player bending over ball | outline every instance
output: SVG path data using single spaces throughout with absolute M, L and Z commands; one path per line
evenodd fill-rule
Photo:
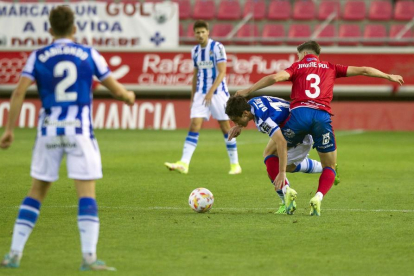
M 313 141 L 310 135 L 305 136 L 303 142 L 293 148 L 287 149 L 286 140 L 282 133 L 281 129 L 289 118 L 289 102 L 279 98 L 266 96 L 258 97 L 252 99 L 248 101 L 244 98 L 240 96 L 233 96 L 228 100 L 226 108 L 226 113 L 236 125 L 229 131 L 229 139 L 239 136 L 243 127 L 247 126 L 250 120 L 254 120 L 258 130 L 269 135 L 270 139 L 263 153 L 264 161 L 269 177 L 274 184 L 277 193 L 283 202 L 276 213 L 282 213 L 293 214 L 296 208 L 295 200 L 297 193 L 289 185 L 289 181 L 285 180 L 286 185 L 280 188 L 283 182 L 283 177 L 286 177 L 285 172 L 322 173 L 322 168 L 321 163 L 315 160 L 308 158 L 308 154 L 313 145 Z M 277 179 L 278 172 L 283 172 L 279 174 L 282 179 Z

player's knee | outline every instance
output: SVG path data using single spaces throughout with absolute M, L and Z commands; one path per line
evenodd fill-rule
M 287 165 L 286 170 L 286 172 L 293 172 L 296 168 L 297 166 L 293 164 L 289 164 L 291 165 Z

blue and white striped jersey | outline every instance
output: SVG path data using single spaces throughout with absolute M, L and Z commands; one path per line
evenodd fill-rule
M 200 44 L 193 48 L 191 53 L 194 67 L 198 69 L 197 82 L 196 92 L 199 92 L 205 94 L 208 92 L 215 80 L 217 75 L 218 75 L 217 64 L 221 62 L 226 62 L 227 58 L 224 46 L 220 43 L 209 38 L 206 48 L 201 48 Z M 222 82 L 214 93 L 222 92 L 228 94 L 228 90 L 225 77 Z
M 38 136 L 84 135 L 93 137 L 93 133 L 91 113 L 92 101 L 92 84 L 94 75 L 101 81 L 107 78 L 111 73 L 103 57 L 93 48 L 77 44 L 68 39 L 59 39 L 52 44 L 43 48 L 32 52 L 27 61 L 21 75 L 36 81 L 42 105 L 39 117 L 38 128 Z
M 290 103 L 282 99 L 276 97 L 264 96 L 259 97 L 255 97 L 248 101 L 249 105 L 251 105 L 251 112 L 254 116 L 254 120 L 257 127 L 260 132 L 265 133 L 272 137 L 276 130 L 280 128 L 280 124 L 284 123 L 287 119 L 289 115 L 289 109 Z

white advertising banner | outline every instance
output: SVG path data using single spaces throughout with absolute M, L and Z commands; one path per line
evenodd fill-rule
M 124 3 L 102 2 L 76 2 L 64 4 L 70 6 L 75 14 L 75 24 L 77 31 L 75 36 L 76 42 L 87 45 L 103 47 L 126 48 L 166 48 L 177 47 L 179 43 L 179 21 L 178 4 L 171 2 L 150 3 L 130 2 Z M 0 1 L 0 48 L 27 47 L 37 48 L 52 43 L 52 38 L 48 31 L 50 27 L 48 19 L 51 8 L 62 3 L 8 3 Z

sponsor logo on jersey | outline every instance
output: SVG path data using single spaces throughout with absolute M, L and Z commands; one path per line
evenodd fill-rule
M 51 121 L 49 117 L 45 117 L 44 121 L 43 123 L 44 127 L 71 127 L 69 126 L 80 128 L 81 126 L 81 121 L 78 119 L 71 121 L 65 120 L 67 121 Z
M 270 125 L 269 126 L 266 122 L 262 122 L 264 123 L 260 124 L 260 127 L 262 131 L 266 133 L 270 133 L 271 128 L 272 129 Z
M 293 131 L 290 129 L 284 129 L 283 132 L 283 134 L 285 137 L 290 139 L 294 137 L 295 135 L 294 131 Z
M 77 147 L 76 143 L 62 142 L 60 143 L 56 143 L 46 144 L 46 148 L 48 149 L 65 148 L 75 148 Z
M 209 60 L 211 61 L 199 61 L 197 62 L 198 68 L 203 69 L 212 69 L 214 65 L 213 62 L 214 61 Z

